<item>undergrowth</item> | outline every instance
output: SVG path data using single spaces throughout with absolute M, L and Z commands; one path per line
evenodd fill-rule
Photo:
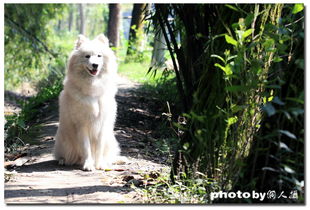
M 5 152 L 11 152 L 15 150 L 20 146 L 23 146 L 27 144 L 31 144 L 35 143 L 34 139 L 37 135 L 40 130 L 40 118 L 44 113 L 42 110 L 43 107 L 48 105 L 53 99 L 57 98 L 62 89 L 62 79 L 57 79 L 53 83 L 41 88 L 36 96 L 32 97 L 27 101 L 19 101 L 21 108 L 21 112 L 17 114 L 9 115 L 5 116 L 6 121 L 4 129 L 4 140 Z
M 186 177 L 186 173 L 182 173 L 183 181 L 177 181 L 172 183 L 169 176 L 161 174 L 162 175 L 158 176 L 153 184 L 138 188 L 132 185 L 131 187 L 137 191 L 143 198 L 143 203 L 170 204 L 209 204 L 213 202 L 210 199 L 210 193 L 207 189 L 211 189 L 214 191 L 218 191 L 219 187 L 214 181 L 206 177 L 204 174 L 197 172 L 197 178 L 193 179 Z

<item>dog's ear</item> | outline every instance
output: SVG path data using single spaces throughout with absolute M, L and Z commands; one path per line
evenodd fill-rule
M 80 48 L 81 44 L 89 40 L 88 38 L 81 34 L 78 36 L 78 38 L 75 43 L 75 48 L 76 50 Z
M 98 35 L 95 39 L 96 39 L 106 45 L 109 46 L 109 41 L 107 37 L 103 34 Z

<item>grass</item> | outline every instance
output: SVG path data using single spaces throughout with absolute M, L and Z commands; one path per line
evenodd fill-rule
M 143 202 L 150 204 L 211 204 L 212 202 L 210 199 L 210 191 L 207 191 L 207 189 L 212 189 L 212 191 L 216 192 L 219 190 L 219 186 L 205 176 L 204 174 L 197 172 L 198 178 L 195 179 L 187 178 L 184 172 L 182 181 L 176 181 L 175 183 L 171 183 L 170 178 L 168 174 L 161 174 L 155 179 L 153 181 L 151 185 L 147 185 L 141 188 L 130 186 L 143 196 Z
M 178 102 L 176 85 L 175 76 L 172 70 L 156 69 L 156 75 L 153 70 L 149 73 L 147 73 L 149 69 L 149 63 L 144 62 L 140 63 L 136 63 L 132 62 L 133 63 L 121 63 L 119 66 L 118 73 L 123 76 L 127 77 L 130 80 L 141 84 L 143 86 L 140 88 L 147 92 L 151 95 L 155 97 L 164 104 L 166 105 L 166 102 L 172 103 L 176 103 Z
M 149 68 L 149 64 L 147 63 L 121 63 L 119 66 L 118 73 L 126 77 L 132 81 L 137 82 L 143 84 L 147 84 L 154 85 L 156 84 L 156 80 L 160 78 L 160 75 L 158 74 L 154 77 L 153 75 L 149 74 L 147 74 L 147 72 Z
M 21 112 L 18 114 L 16 114 L 5 116 L 6 120 L 4 131 L 5 131 L 5 139 L 4 137 L 5 150 L 8 152 L 14 151 L 18 146 L 28 144 L 26 143 L 33 144 L 37 143 L 33 140 L 40 131 L 40 125 L 38 120 L 43 113 L 42 108 L 52 100 L 56 98 L 59 94 L 62 89 L 62 85 L 61 80 L 55 80 L 53 83 L 43 88 L 41 88 L 37 95 L 31 98 L 27 101 L 21 101 Z

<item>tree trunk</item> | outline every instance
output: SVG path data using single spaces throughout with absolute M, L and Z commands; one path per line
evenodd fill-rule
M 80 26 L 79 30 L 80 34 L 86 35 L 85 34 L 85 23 L 84 10 L 84 6 L 83 4 L 79 4 L 79 8 L 80 20 Z
M 113 47 L 118 47 L 119 45 L 119 31 L 121 16 L 121 5 L 119 4 L 109 4 L 109 11 L 108 30 L 108 36 L 110 43 Z
M 147 5 L 148 4 L 134 4 L 134 7 L 132 13 L 132 17 L 129 35 L 129 41 L 128 46 L 127 55 L 132 55 L 135 50 L 139 47 L 141 43 L 138 36 L 139 33 L 142 33 L 143 25 L 144 11 Z
M 162 30 L 159 28 L 156 33 L 154 39 L 154 45 L 152 55 L 151 66 L 160 67 L 162 66 L 165 61 L 164 59 L 164 55 L 166 46 L 166 44 Z
M 75 4 L 73 8 L 74 8 L 75 23 L 75 29 L 76 31 L 80 31 L 80 25 L 79 10 L 79 5 L 77 4 Z
M 71 31 L 72 30 L 73 20 L 73 9 L 70 5 L 69 13 L 68 22 L 68 30 Z
M 57 31 L 60 31 L 61 29 L 62 21 L 60 20 L 58 20 L 57 29 Z

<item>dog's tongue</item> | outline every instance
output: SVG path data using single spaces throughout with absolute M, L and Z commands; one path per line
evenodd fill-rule
M 90 72 L 92 75 L 96 75 L 97 74 L 97 70 L 90 70 Z

